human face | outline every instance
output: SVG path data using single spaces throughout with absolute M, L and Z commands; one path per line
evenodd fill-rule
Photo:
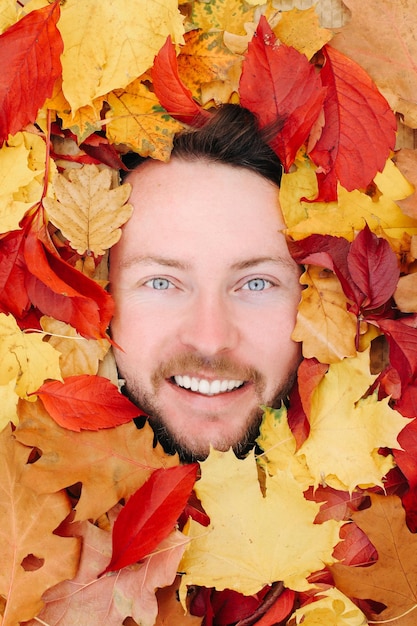
M 131 175 L 133 215 L 124 227 L 121 240 L 111 251 L 110 281 L 116 309 L 111 328 L 114 341 L 121 349 L 114 350 L 118 367 L 132 400 L 147 413 L 156 429 L 165 434 L 184 460 L 206 458 L 211 445 L 220 450 L 243 447 L 247 438 L 254 440 L 261 416 L 261 405 L 272 405 L 289 392 L 300 357 L 299 345 L 291 340 L 300 294 L 299 269 L 290 256 L 282 230 L 284 226 L 276 186 L 257 174 L 245 169 L 206 161 L 185 161 L 173 158 L 169 163 L 147 162 Z

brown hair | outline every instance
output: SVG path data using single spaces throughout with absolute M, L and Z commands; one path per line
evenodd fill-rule
M 203 159 L 249 169 L 279 186 L 281 181 L 282 171 L 281 161 L 267 142 L 274 136 L 279 129 L 273 128 L 265 130 L 260 129 L 256 116 L 246 108 L 232 104 L 225 104 L 216 108 L 204 125 L 196 129 L 188 129 L 180 132 L 175 136 L 172 153 L 173 157 L 187 161 Z M 131 171 L 148 159 L 131 152 L 122 159 Z M 120 174 L 123 178 L 128 172 L 125 172 Z

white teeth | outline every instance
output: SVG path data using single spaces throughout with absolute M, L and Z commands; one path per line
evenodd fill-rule
M 244 381 L 240 380 L 219 380 L 209 381 L 206 379 L 200 379 L 188 376 L 174 376 L 174 380 L 177 385 L 183 388 L 209 396 L 215 395 L 236 389 L 242 385 Z

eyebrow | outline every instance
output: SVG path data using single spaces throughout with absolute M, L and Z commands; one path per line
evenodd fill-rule
M 188 270 L 191 268 L 191 264 L 167 257 L 147 255 L 149 256 L 135 256 L 130 258 L 125 261 L 120 263 L 120 268 L 129 268 L 136 265 L 158 265 L 166 267 L 170 267 L 175 269 Z M 293 271 L 297 271 L 298 266 L 292 259 L 280 256 L 277 257 L 265 256 L 254 257 L 233 263 L 230 268 L 235 271 L 243 270 L 253 268 L 265 263 L 272 263 L 275 265 L 282 266 Z

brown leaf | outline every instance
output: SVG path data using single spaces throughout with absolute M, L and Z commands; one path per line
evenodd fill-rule
M 417 71 L 415 61 L 417 57 L 417 40 L 415 36 L 415 4 L 409 0 L 366 0 L 344 0 L 344 4 L 352 11 L 351 20 L 332 41 L 332 45 L 360 64 L 371 76 L 394 110 L 403 114 L 405 118 L 405 123 L 413 127 L 417 127 Z
M 74 576 L 78 565 L 79 541 L 74 538 L 64 538 L 53 533 L 70 512 L 71 507 L 67 497 L 63 492 L 39 494 L 31 488 L 30 484 L 24 484 L 22 480 L 30 450 L 15 440 L 9 426 L 0 435 L 1 454 L 0 459 L 0 552 L 1 556 L 0 579 L 0 596 L 6 599 L 2 624 L 11 626 L 32 618 L 40 611 L 43 605 L 42 594 L 49 588 L 63 580 Z
M 159 444 L 153 449 L 153 431 L 147 423 L 139 430 L 132 421 L 119 427 L 95 432 L 86 431 L 77 433 L 60 427 L 50 417 L 39 402 L 33 403 L 25 402 L 20 404 L 19 411 L 21 422 L 16 434 L 17 439 L 26 445 L 35 447 L 40 450 L 41 456 L 36 462 L 26 467 L 21 479 L 39 493 L 53 492 L 81 482 L 83 486 L 80 499 L 76 508 L 76 520 L 96 519 L 111 508 L 122 498 L 127 498 L 143 484 L 155 468 L 170 467 L 178 464 L 178 457 L 166 455 Z
M 339 564 L 333 565 L 331 569 L 337 587 L 350 598 L 369 599 L 385 604 L 387 608 L 376 616 L 368 616 L 379 621 L 388 620 L 395 626 L 415 626 L 417 609 L 417 535 L 410 532 L 405 524 L 405 513 L 398 496 L 386 496 L 371 494 L 372 507 L 351 515 L 359 528 L 364 531 L 378 552 L 378 560 L 375 564 L 365 568 L 359 567 L 355 568 Z
M 83 537 L 83 547 L 80 565 L 76 577 L 72 580 L 64 581 L 45 594 L 45 607 L 39 616 L 43 623 L 53 626 L 75 624 L 88 624 L 88 626 L 120 626 L 124 618 L 132 616 L 140 626 L 154 626 L 158 608 L 155 592 L 156 588 L 171 584 L 175 577 L 178 563 L 185 548 L 186 538 L 178 531 L 174 531 L 162 542 L 157 550 L 140 564 L 124 568 L 112 575 L 97 577 L 108 562 L 111 552 L 111 532 L 99 528 L 88 522 L 76 524 L 76 533 Z M 26 626 L 36 626 L 37 622 Z

